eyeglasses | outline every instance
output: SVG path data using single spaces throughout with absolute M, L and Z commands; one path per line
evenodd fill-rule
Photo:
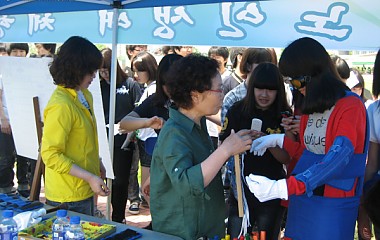
M 310 83 L 311 77 L 312 76 L 299 76 L 301 77 L 291 78 L 289 80 L 290 82 L 294 88 L 299 89 L 300 89 L 306 86 L 309 81 Z
M 101 69 L 100 68 L 99 73 L 103 75 L 108 74 L 109 74 L 109 73 L 108 69 Z

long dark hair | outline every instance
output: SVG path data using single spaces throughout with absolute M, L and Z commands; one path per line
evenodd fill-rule
M 377 98 L 380 94 L 380 50 L 379 50 L 376 56 L 375 65 L 374 63 L 373 77 L 372 94 Z
M 283 52 L 280 59 L 279 64 L 280 71 L 283 76 L 294 78 L 305 76 L 309 79 L 309 81 L 306 86 L 306 94 L 303 102 L 302 111 L 303 114 L 321 113 L 335 105 L 336 102 L 345 95 L 345 91 L 349 90 L 341 80 L 336 68 L 324 47 L 317 41 L 311 38 L 305 37 L 296 40 L 286 47 Z
M 111 74 L 111 70 L 112 54 L 112 50 L 109 48 L 105 48 L 101 50 L 101 52 L 103 56 L 104 62 L 103 60 L 103 65 L 102 67 L 107 69 L 110 74 Z M 116 80 L 116 84 L 118 85 L 124 82 L 128 77 L 128 75 L 124 72 L 120 66 L 118 60 L 117 63 L 117 67 Z M 111 75 L 109 75 L 110 77 L 110 81 L 111 79 Z
M 286 98 L 285 88 L 283 78 L 279 71 L 278 67 L 272 63 L 266 62 L 265 63 L 261 63 L 255 68 L 248 81 L 247 94 L 242 100 L 243 104 L 243 111 L 251 115 L 252 115 L 258 110 L 254 92 L 254 88 L 274 90 L 277 90 L 276 101 L 269 107 L 274 113 L 279 114 L 274 117 L 280 117 L 282 111 L 292 111 L 288 104 Z
M 160 62 L 157 69 L 156 91 L 153 98 L 154 98 L 154 106 L 164 106 L 166 102 L 167 102 L 169 98 L 166 94 L 163 89 L 163 86 L 166 85 L 166 80 L 167 74 L 171 65 L 176 61 L 182 58 L 182 56 L 177 54 L 168 54 L 163 57 Z

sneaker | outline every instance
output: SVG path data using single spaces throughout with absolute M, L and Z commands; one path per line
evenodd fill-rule
M 94 212 L 94 216 L 98 218 L 105 218 L 104 214 L 98 209 L 95 209 Z
M 7 194 L 11 194 L 16 193 L 16 188 L 12 187 L 7 187 L 3 188 L 0 188 L 0 193 Z
M 132 202 L 129 207 L 128 211 L 132 214 L 135 215 L 139 214 L 139 205 L 141 205 L 137 202 Z
M 25 198 L 28 198 L 30 194 L 30 190 L 17 190 L 20 195 Z

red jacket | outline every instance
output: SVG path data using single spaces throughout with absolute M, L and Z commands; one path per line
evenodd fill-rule
M 350 140 L 354 147 L 354 153 L 363 153 L 364 149 L 365 137 L 366 132 L 365 128 L 366 124 L 366 110 L 364 105 L 359 98 L 352 96 L 341 98 L 336 104 L 335 107 L 330 116 L 326 131 L 326 138 L 325 153 L 327 153 L 337 136 L 345 136 Z M 303 139 L 304 139 L 304 133 L 308 119 L 308 115 L 302 115 L 300 123 L 300 142 L 294 142 L 285 136 L 284 143 L 284 148 L 295 161 L 299 159 L 305 147 Z M 334 188 L 328 185 L 325 185 L 324 196 L 329 197 L 350 197 L 355 195 L 355 186 L 349 191 L 345 191 Z M 292 175 L 287 179 L 288 193 L 290 195 L 295 194 L 300 195 L 305 193 L 305 185 L 301 182 L 297 181 Z M 297 162 L 292 162 L 291 165 L 295 166 Z

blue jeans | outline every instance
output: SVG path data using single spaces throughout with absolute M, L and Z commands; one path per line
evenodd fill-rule
M 128 193 L 128 198 L 132 204 L 133 201 L 134 202 L 141 202 L 141 199 L 139 193 L 138 175 L 139 163 L 139 150 L 136 142 L 135 144 L 135 148 L 133 152 L 132 162 L 130 172 L 129 178 Z
M 94 197 L 91 197 L 84 200 L 73 202 L 57 202 L 46 199 L 46 204 L 56 207 L 57 206 L 62 205 L 62 208 L 65 209 L 92 216 L 94 215 Z

